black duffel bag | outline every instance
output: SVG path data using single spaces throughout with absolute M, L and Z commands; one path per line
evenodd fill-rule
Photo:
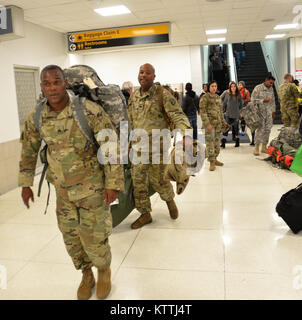
M 276 210 L 278 214 L 295 234 L 302 230 L 302 183 L 295 188 L 289 191 L 282 196 L 279 202 L 276 207 Z

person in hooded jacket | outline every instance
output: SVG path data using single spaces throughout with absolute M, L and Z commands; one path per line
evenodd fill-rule
M 197 139 L 198 135 L 197 126 L 197 113 L 199 113 L 199 98 L 196 94 L 192 89 L 192 85 L 191 83 L 187 83 L 185 87 L 186 92 L 185 96 L 182 101 L 182 107 L 183 111 L 186 115 L 187 116 L 191 126 L 193 129 L 193 139 Z

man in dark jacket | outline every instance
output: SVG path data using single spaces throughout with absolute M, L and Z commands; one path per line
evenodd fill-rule
M 183 99 L 182 104 L 182 108 L 184 112 L 188 118 L 191 126 L 193 129 L 193 139 L 197 139 L 198 134 L 197 131 L 197 112 L 199 112 L 199 99 L 195 92 L 192 89 L 192 85 L 191 83 L 187 83 L 185 87 L 186 93 L 185 97 Z

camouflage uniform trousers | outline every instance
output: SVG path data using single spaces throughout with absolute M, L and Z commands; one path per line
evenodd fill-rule
M 69 201 L 66 190 L 62 188 L 57 188 L 56 192 L 57 196 L 57 219 L 59 228 L 62 233 L 64 242 L 68 253 L 72 259 L 74 265 L 77 270 L 81 269 L 84 270 L 94 266 L 101 270 L 107 269 L 111 262 L 111 253 L 108 238 L 112 231 L 112 218 L 110 213 L 110 209 L 105 207 L 104 198 L 104 190 L 86 198 L 73 202 Z
M 283 107 L 285 106 L 281 107 L 281 115 L 282 121 L 285 127 L 289 127 L 298 128 L 299 126 L 300 115 L 298 109 L 298 107 Z
M 149 213 L 152 211 L 150 199 L 149 194 L 149 181 L 155 192 L 158 192 L 160 196 L 163 201 L 171 201 L 175 196 L 174 192 L 173 187 L 170 181 L 168 182 L 163 181 L 164 172 L 167 165 L 160 163 L 162 164 L 132 164 L 131 173 L 133 182 L 134 190 L 134 196 L 136 208 L 141 214 Z
M 206 148 L 208 160 L 209 162 L 214 161 L 215 161 L 218 156 L 220 152 L 220 145 L 221 129 L 220 129 L 217 127 L 213 126 L 213 127 L 212 131 L 209 131 L 206 127 L 205 132 L 205 136 Z
M 261 117 L 261 123 L 258 129 L 256 129 L 255 138 L 255 143 L 257 144 L 261 144 L 267 145 L 269 141 L 269 138 L 273 124 L 272 111 L 269 107 L 268 109 L 265 105 L 259 105 L 259 109 Z

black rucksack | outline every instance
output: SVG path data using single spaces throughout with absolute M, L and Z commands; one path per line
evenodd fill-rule
M 302 230 L 302 183 L 295 188 L 289 191 L 282 196 L 279 202 L 276 207 L 276 210 L 278 214 L 286 223 L 292 231 L 295 234 Z

